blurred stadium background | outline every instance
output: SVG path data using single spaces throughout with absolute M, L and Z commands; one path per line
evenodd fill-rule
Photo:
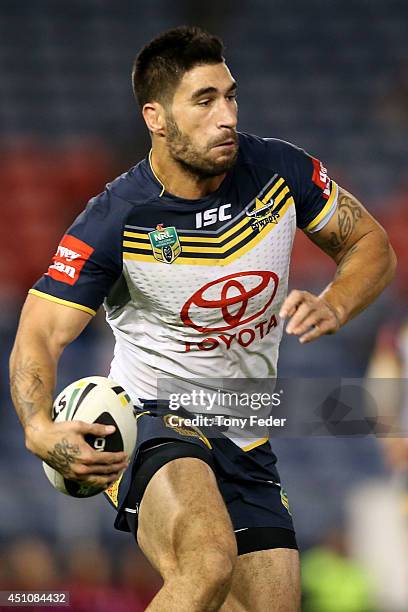
M 161 583 L 127 536 L 113 530 L 113 513 L 102 496 L 81 502 L 56 494 L 44 477 L 40 462 L 25 451 L 22 433 L 9 399 L 7 360 L 15 332 L 19 309 L 31 284 L 45 271 L 61 234 L 91 196 L 103 190 L 104 184 L 145 156 L 150 142 L 131 93 L 130 72 L 134 55 L 146 41 L 164 29 L 185 23 L 201 25 L 222 36 L 227 46 L 227 60 L 239 84 L 240 130 L 293 141 L 324 161 L 330 175 L 360 198 L 388 229 L 400 260 L 398 276 L 390 290 L 374 305 L 337 335 L 306 347 L 287 337 L 282 345 L 280 367 L 283 376 L 324 377 L 364 377 L 370 367 L 375 376 L 400 376 L 407 354 L 408 251 L 408 171 L 408 4 L 402 0 L 245 0 L 202 3 L 183 0 L 142 2 L 138 0 L 0 0 L 0 179 L 2 202 L 0 277 L 1 396 L 0 429 L 0 589 L 41 589 L 65 587 L 71 590 L 74 610 L 142 610 Z M 298 530 L 303 556 L 306 612 L 402 612 L 408 610 L 408 539 L 407 469 L 396 448 L 386 447 L 373 436 L 277 440 L 274 445 Z M 81 376 L 107 372 L 112 344 L 102 313 L 64 355 L 59 372 L 58 389 Z M 321 290 L 334 268 L 331 263 L 300 235 L 294 253 L 292 286 Z M 401 408 L 397 399 L 391 409 Z

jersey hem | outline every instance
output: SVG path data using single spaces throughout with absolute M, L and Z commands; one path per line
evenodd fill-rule
M 92 315 L 92 316 L 96 315 L 96 311 L 86 306 L 69 301 L 65 300 L 37 290 L 35 289 L 30 289 L 28 293 L 59 304 L 76 309 L 80 310 Z

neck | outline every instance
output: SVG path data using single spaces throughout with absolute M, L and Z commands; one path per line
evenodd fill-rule
M 175 196 L 181 197 L 187 199 L 197 199 L 204 197 L 217 190 L 225 177 L 226 173 L 215 177 L 203 178 L 196 176 L 183 167 L 180 163 L 173 159 L 166 151 L 162 151 L 153 146 L 149 158 L 150 163 L 153 173 L 162 185 L 164 190 Z

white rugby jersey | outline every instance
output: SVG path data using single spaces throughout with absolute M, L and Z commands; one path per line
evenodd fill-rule
M 287 293 L 290 256 L 296 226 L 312 232 L 321 229 L 328 221 L 336 208 L 338 188 L 319 161 L 289 143 L 275 139 L 265 139 L 241 133 L 239 137 L 239 155 L 236 163 L 215 192 L 201 199 L 187 200 L 168 193 L 155 175 L 148 157 L 106 186 L 105 191 L 92 199 L 62 238 L 48 270 L 29 293 L 94 314 L 103 302 L 116 342 L 110 375 L 127 390 L 134 402 L 157 398 L 157 378 L 171 376 L 185 381 L 194 378 L 255 378 L 276 377 L 278 352 L 283 326 L 278 313 Z

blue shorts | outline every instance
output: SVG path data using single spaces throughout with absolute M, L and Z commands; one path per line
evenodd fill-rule
M 138 509 L 146 486 L 157 470 L 168 462 L 180 457 L 198 457 L 210 465 L 215 474 L 219 489 L 229 512 L 237 540 L 239 554 L 273 548 L 297 548 L 293 524 L 286 493 L 282 487 L 276 465 L 277 459 L 271 449 L 270 443 L 265 439 L 243 450 L 221 433 L 216 437 L 205 430 L 183 425 L 181 417 L 176 419 L 177 425 L 170 425 L 175 421 L 174 416 L 178 414 L 171 411 L 167 407 L 159 408 L 157 402 L 150 401 L 144 403 L 144 409 L 136 409 L 137 423 L 137 445 L 129 466 L 120 479 L 104 493 L 117 511 L 115 526 L 118 530 L 133 532 L 136 538 Z

